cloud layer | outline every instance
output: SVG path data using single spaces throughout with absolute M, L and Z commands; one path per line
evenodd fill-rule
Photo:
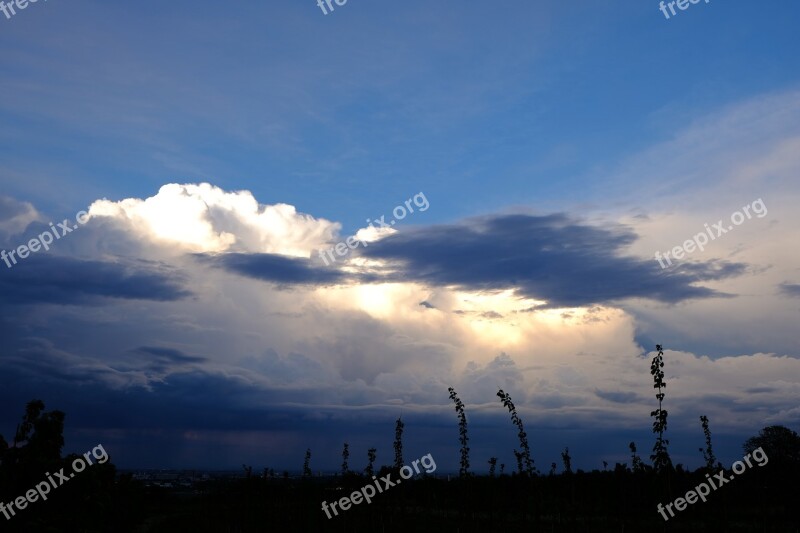
M 224 444 L 232 455 L 252 453 L 247 442 L 261 442 L 279 459 L 287 453 L 281 446 L 328 445 L 343 437 L 363 444 L 386 441 L 386 427 L 400 413 L 421 427 L 437 427 L 415 443 L 444 450 L 451 415 L 446 390 L 455 385 L 476 424 L 475 451 L 499 456 L 492 444 L 511 435 L 494 395 L 500 387 L 512 393 L 530 428 L 548 432 L 605 431 L 611 418 L 616 428 L 604 456 L 613 459 L 633 434 L 646 439 L 652 397 L 646 343 L 643 347 L 640 317 L 647 317 L 647 306 L 722 306 L 743 296 L 714 286 L 759 275 L 744 258 L 695 260 L 664 272 L 654 260 L 631 252 L 640 238 L 635 221 L 590 223 L 570 214 L 496 214 L 380 235 L 333 266 L 325 267 L 313 254 L 340 239 L 338 224 L 297 213 L 292 206 L 259 204 L 248 192 L 227 192 L 207 184 L 170 184 L 150 198 L 92 202 L 89 222 L 45 254 L 37 254 L 2 272 L 3 312 L 0 329 L 6 344 L 0 362 L 7 384 L 1 399 L 8 405 L 39 396 L 73 413 L 77 434 L 104 432 L 126 452 L 131 465 L 153 460 L 137 444 L 148 435 L 168 448 L 180 440 L 198 447 L 194 455 L 175 449 L 173 461 L 212 461 L 208 451 Z M 787 377 L 800 374 L 800 360 L 782 353 L 728 354 L 714 359 L 683 350 L 667 349 L 670 419 L 677 434 L 692 432 L 699 414 L 706 414 L 729 433 L 741 435 L 765 422 L 797 422 L 800 384 Z M 44 224 L 33 206 L 5 198 L 7 243 L 24 242 Z M 785 282 L 772 297 L 794 296 L 794 285 Z

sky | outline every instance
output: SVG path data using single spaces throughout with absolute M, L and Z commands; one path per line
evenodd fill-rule
M 630 461 L 631 440 L 646 460 L 654 443 L 650 413 L 657 405 L 649 366 L 657 343 L 664 346 L 669 448 L 675 463 L 700 467 L 704 441 L 699 416 L 709 416 L 716 454 L 727 464 L 741 457 L 741 443 L 768 424 L 800 429 L 800 254 L 797 250 L 800 190 L 800 66 L 796 33 L 800 8 L 795 2 L 702 1 L 667 17 L 653 0 L 609 3 L 511 0 L 507 2 L 349 1 L 326 14 L 313 0 L 253 3 L 50 0 L 0 18 L 0 275 L 0 433 L 9 439 L 29 400 L 66 412 L 65 453 L 101 443 L 120 468 L 240 468 L 241 464 L 299 472 L 307 447 L 316 473 L 339 469 L 343 442 L 349 442 L 352 468 L 364 468 L 369 447 L 377 447 L 378 464 L 391 464 L 395 419 L 403 417 L 406 459 L 432 453 L 441 472 L 458 470 L 458 421 L 447 388 L 453 386 L 466 406 L 473 471 L 486 473 L 491 456 L 512 470 L 517 432 L 495 393 L 509 392 L 528 432 L 534 465 L 546 472 L 568 446 L 575 467 L 588 470 Z

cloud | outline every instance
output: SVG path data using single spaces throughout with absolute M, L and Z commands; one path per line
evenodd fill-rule
M 445 390 L 453 384 L 487 433 L 474 442 L 494 442 L 491 432 L 509 424 L 495 396 L 499 387 L 509 392 L 530 427 L 595 428 L 613 414 L 615 432 L 649 425 L 650 397 L 649 365 L 636 342 L 640 318 L 618 302 L 633 299 L 687 305 L 687 301 L 716 306 L 721 283 L 752 271 L 744 263 L 721 260 L 686 262 L 664 272 L 654 260 L 627 255 L 638 238 L 638 226 L 582 221 L 569 215 L 500 214 L 381 235 L 334 266 L 323 268 L 313 254 L 318 244 L 333 235 L 337 225 L 284 209 L 283 230 L 261 225 L 258 218 L 266 209 L 247 193 L 229 193 L 200 185 L 161 189 L 162 201 L 142 211 L 143 199 L 92 203 L 89 224 L 46 254 L 37 254 L 0 274 L 5 305 L 17 304 L 21 312 L 0 315 L 0 332 L 5 344 L 0 367 L 16 399 L 40 389 L 77 401 L 57 407 L 89 409 L 95 400 L 103 420 L 128 436 L 182 430 L 173 441 L 226 439 L 263 430 L 261 445 L 277 442 L 293 447 L 310 445 L 302 439 L 340 438 L 344 429 L 396 418 L 399 411 L 423 424 L 443 424 L 439 417 L 451 415 Z M 760 424 L 765 410 L 792 419 L 798 387 L 784 378 L 797 371 L 795 359 L 763 354 L 753 358 L 729 356 L 716 361 L 685 351 L 667 351 L 669 396 L 677 429 L 695 424 L 699 401 L 718 426 L 739 428 Z M 165 233 L 161 225 L 173 201 L 180 215 L 202 226 L 197 232 Z M 100 424 L 81 415 L 86 428 Z
M 695 284 L 701 281 L 719 280 L 743 274 L 745 264 L 726 261 L 684 264 L 674 269 L 662 270 L 655 261 L 622 255 L 624 249 L 637 238 L 631 229 L 622 227 L 602 228 L 581 223 L 564 214 L 538 216 L 519 214 L 486 216 L 450 225 L 439 225 L 399 233 L 386 237 L 360 252 L 360 256 L 389 262 L 384 271 L 388 280 L 421 282 L 436 286 L 456 286 L 469 290 L 495 290 L 516 289 L 520 295 L 546 301 L 545 308 L 583 306 L 612 303 L 629 298 L 643 298 L 673 303 L 685 300 L 729 296 Z
M 38 221 L 43 222 L 42 217 L 31 203 L 27 202 L 21 202 L 15 199 L 5 195 L 0 195 L 0 242 L 10 247 L 14 244 L 8 241 L 11 236 L 19 234 L 27 228 L 29 224 Z
M 136 262 L 108 262 L 92 260 L 84 260 L 48 255 L 31 255 L 10 269 L 0 271 L 0 291 L 4 296 L 4 304 L 15 304 L 52 303 L 57 304 L 86 305 L 97 303 L 106 298 L 170 301 L 189 297 L 191 293 L 185 286 L 185 278 L 169 266 L 142 261 Z
M 524 382 L 524 378 L 515 361 L 507 353 L 502 353 L 483 366 L 473 360 L 469 362 L 460 377 L 459 389 L 469 391 L 473 398 L 483 397 L 483 401 L 489 402 L 494 401 L 494 396 L 499 389 L 504 389 L 511 394 L 515 391 L 519 390 Z M 524 400 L 521 390 L 519 394 L 514 394 L 514 397 L 521 396 L 518 400 Z
M 153 356 L 154 358 L 162 360 L 166 362 L 183 363 L 201 363 L 207 361 L 207 358 L 187 355 L 176 349 L 146 346 L 142 346 L 135 351 Z
M 329 285 L 345 281 L 346 277 L 341 271 L 313 266 L 312 262 L 307 259 L 271 254 L 252 254 L 228 253 L 216 255 L 197 255 L 199 260 L 234 273 L 263 281 L 289 285 Z
M 615 403 L 628 403 L 636 401 L 641 401 L 641 398 L 636 393 L 617 391 L 602 391 L 598 390 L 594 392 L 598 397 Z
M 249 191 L 227 192 L 208 183 L 192 184 L 171 184 L 163 185 L 157 194 L 144 200 L 131 198 L 116 202 L 107 200 L 96 201 L 90 206 L 89 213 L 91 217 L 111 219 L 132 233 L 162 246 L 175 248 L 182 252 L 219 252 L 223 251 L 278 254 L 305 257 L 337 237 L 340 224 L 298 213 L 293 206 L 285 204 L 260 205 Z
M 774 387 L 751 387 L 743 391 L 749 394 L 770 393 L 775 392 L 779 390 Z
M 800 297 L 800 284 L 781 283 L 779 286 L 781 293 L 787 296 L 794 297 Z

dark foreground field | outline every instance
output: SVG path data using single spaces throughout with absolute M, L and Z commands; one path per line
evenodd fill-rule
M 200 483 L 192 490 L 163 489 L 145 486 L 125 475 L 114 479 L 113 467 L 96 469 L 74 485 L 61 488 L 46 502 L 38 502 L 11 520 L 3 520 L 0 531 L 127 532 L 171 532 L 344 531 L 353 532 L 412 531 L 478 532 L 505 531 L 579 532 L 777 532 L 800 532 L 798 513 L 797 468 L 784 468 L 771 465 L 751 470 L 712 493 L 705 503 L 699 501 L 665 522 L 656 509 L 657 503 L 668 503 L 705 480 L 705 471 L 686 472 L 676 471 L 660 477 L 648 472 L 634 473 L 627 470 L 542 476 L 531 479 L 515 476 L 469 478 L 465 480 L 422 478 L 408 481 L 376 496 L 370 505 L 363 502 L 328 520 L 321 507 L 322 501 L 332 502 L 359 489 L 372 479 L 353 474 L 344 479 L 230 479 Z
M 118 472 L 102 444 L 81 455 L 62 456 L 64 412 L 45 412 L 43 402 L 36 400 L 30 402 L 10 446 L 0 435 L 0 532 L 132 533 L 173 532 L 363 532 L 368 533 L 396 531 L 481 532 L 647 533 L 652 532 L 800 533 L 797 483 L 800 478 L 800 434 L 782 426 L 769 426 L 743 444 L 747 455 L 724 471 L 711 452 L 710 433 L 704 454 L 708 465 L 692 472 L 668 461 L 658 470 L 642 461 L 631 442 L 631 465 L 617 463 L 611 470 L 573 473 L 567 448 L 563 455 L 565 470 L 557 475 L 555 462 L 549 475 L 523 465 L 523 454 L 517 453 L 518 464 L 514 474 L 495 476 L 493 460 L 489 476 L 473 476 L 465 466 L 460 475 L 435 477 L 424 472 L 437 473 L 429 455 L 411 463 L 424 467 L 416 477 L 410 466 L 381 468 L 375 477 L 352 472 L 346 464 L 348 445 L 344 446 L 342 476 L 312 477 L 307 449 L 303 476 L 293 477 L 264 468 L 262 476 L 243 464 L 243 472 L 220 475 L 179 475 L 164 488 L 166 473 L 150 473 L 143 477 Z M 398 437 L 396 465 L 403 465 L 401 442 Z M 373 468 L 374 450 L 370 450 L 369 472 Z M 347 496 L 356 503 L 345 510 Z M 696 499 L 701 486 L 705 502 Z M 365 495 L 372 498 L 371 503 L 360 501 Z

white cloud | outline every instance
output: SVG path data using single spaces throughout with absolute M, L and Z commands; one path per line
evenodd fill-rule
M 305 257 L 335 238 L 340 228 L 340 224 L 298 213 L 294 206 L 286 204 L 263 205 L 258 203 L 249 191 L 228 192 L 207 183 L 195 184 L 169 184 L 162 186 L 155 196 L 145 199 L 127 199 L 117 202 L 103 200 L 95 201 L 89 209 L 90 216 L 111 218 L 139 237 L 167 247 L 173 247 L 182 252 L 230 252 L 269 253 Z

